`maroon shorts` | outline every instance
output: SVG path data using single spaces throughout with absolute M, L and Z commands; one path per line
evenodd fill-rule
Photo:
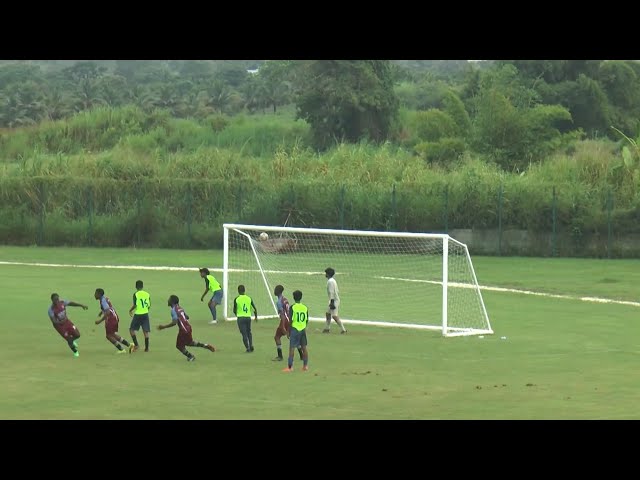
M 66 340 L 70 338 L 76 337 L 78 334 L 76 326 L 68 319 L 63 322 L 54 324 L 54 327 L 59 334 Z
M 193 343 L 192 332 L 187 332 L 179 331 L 176 342 L 176 345 L 177 349 L 182 350 L 187 346 L 192 344 Z
M 276 337 L 280 338 L 287 335 L 287 330 L 285 326 L 285 323 L 281 321 L 278 326 L 276 330 L 275 335 Z
M 117 316 L 107 316 L 105 320 L 105 327 L 106 335 L 113 335 L 117 333 L 118 332 L 118 328 L 119 320 Z

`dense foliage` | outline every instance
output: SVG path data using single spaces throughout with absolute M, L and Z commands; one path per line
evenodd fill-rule
M 225 219 L 281 224 L 285 221 L 318 226 L 439 231 L 454 228 L 514 228 L 537 232 L 557 231 L 570 236 L 573 250 L 588 237 L 614 231 L 620 234 L 636 232 L 640 157 L 637 144 L 640 103 L 640 64 L 634 61 L 506 60 L 492 62 L 343 60 L 285 61 L 0 61 L 0 239 L 7 243 L 140 244 L 209 246 Z M 77 226 L 64 230 L 62 220 Z

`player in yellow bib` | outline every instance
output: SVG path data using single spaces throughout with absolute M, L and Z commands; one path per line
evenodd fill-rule
M 201 297 L 201 301 L 203 301 L 208 292 L 212 292 L 212 296 L 208 303 L 209 308 L 212 315 L 212 321 L 208 322 L 211 324 L 217 324 L 217 317 L 216 306 L 221 304 L 223 299 L 223 290 L 220 284 L 210 272 L 208 268 L 199 268 L 200 276 L 205 280 L 205 290 Z
M 129 311 L 129 313 L 132 317 L 130 328 L 130 332 L 133 342 L 130 346 L 129 352 L 131 353 L 138 350 L 139 346 L 136 334 L 136 332 L 142 327 L 145 340 L 145 352 L 149 352 L 149 337 L 150 327 L 149 312 L 151 304 L 149 293 L 143 290 L 143 280 L 138 280 L 135 285 L 136 287 L 136 291 L 133 296 L 133 303 Z
M 308 359 L 306 327 L 307 327 L 309 316 L 308 307 L 301 302 L 302 298 L 302 292 L 296 289 L 293 293 L 294 302 L 290 308 L 290 324 L 288 336 L 290 340 L 288 363 L 288 367 L 283 370 L 285 372 L 293 372 L 294 350 L 301 347 L 303 355 L 303 371 L 308 371 Z
M 251 297 L 245 294 L 245 285 L 238 285 L 238 296 L 234 299 L 233 312 L 237 318 L 237 324 L 241 334 L 243 343 L 248 354 L 254 351 L 252 340 L 251 323 L 251 314 L 254 314 L 255 321 L 257 321 L 257 309 Z

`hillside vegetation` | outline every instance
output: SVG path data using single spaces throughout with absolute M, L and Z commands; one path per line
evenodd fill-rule
M 224 221 L 343 228 L 424 231 L 514 229 L 562 235 L 557 254 L 601 256 L 612 252 L 591 247 L 590 238 L 636 234 L 638 213 L 638 180 L 637 117 L 640 104 L 638 70 L 633 62 L 573 61 L 501 61 L 485 66 L 459 64 L 423 69 L 385 61 L 231 62 L 115 62 L 108 67 L 94 61 L 56 67 L 14 62 L 0 66 L 0 241 L 11 244 L 127 245 L 206 248 L 219 245 Z M 548 248 L 530 254 L 549 254 Z

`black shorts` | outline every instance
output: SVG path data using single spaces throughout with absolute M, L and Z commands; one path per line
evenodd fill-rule
M 130 326 L 130 330 L 138 331 L 142 327 L 143 332 L 150 333 L 150 326 L 149 313 L 144 314 L 134 314 Z

